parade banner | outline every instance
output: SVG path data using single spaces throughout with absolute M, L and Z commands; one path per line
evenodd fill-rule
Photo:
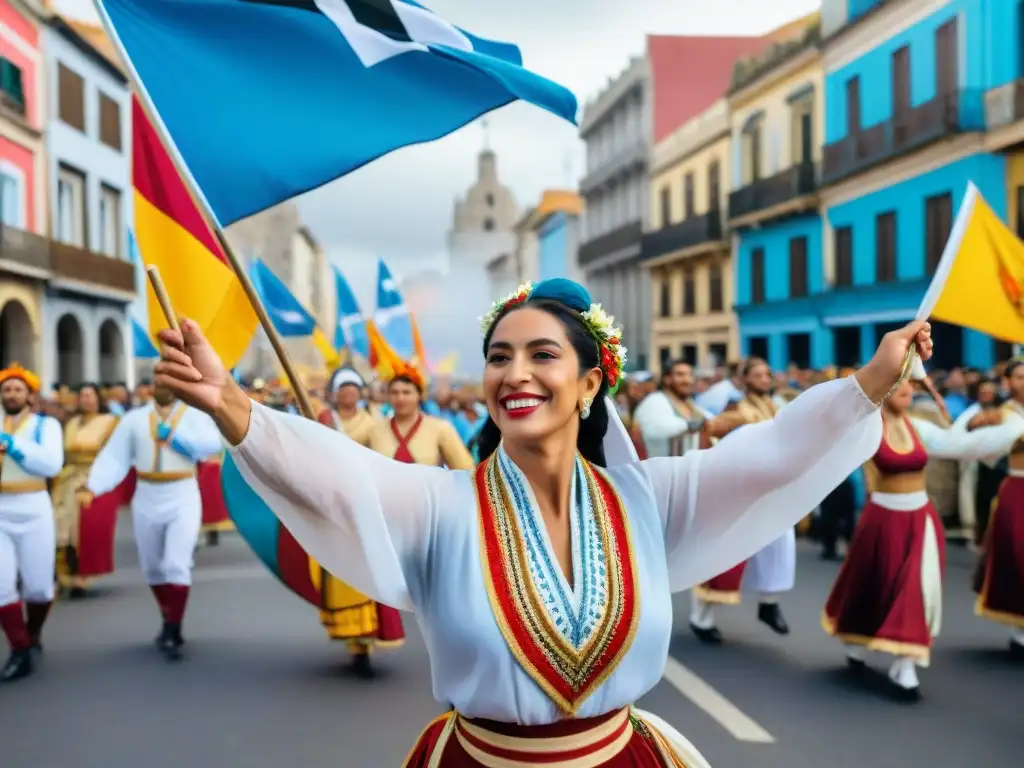
M 985 201 L 976 186 L 972 182 L 968 186 L 935 274 L 922 302 L 918 318 L 929 318 L 969 328 L 1009 342 L 1024 343 L 1024 243 L 1000 218 Z
M 194 202 L 155 130 L 137 98 L 132 98 L 132 171 L 134 191 L 135 230 L 139 253 L 145 265 L 157 267 L 176 313 L 197 322 L 227 368 L 234 368 L 253 339 L 257 325 L 256 314 L 224 253 Z M 147 283 L 148 330 L 150 336 L 168 326 L 151 284 Z
M 479 38 L 453 25 L 412 0 L 319 0 L 312 2 L 260 0 L 94 0 L 134 79 L 151 104 L 219 225 L 226 226 L 345 175 L 398 148 L 439 139 L 495 109 L 521 98 L 574 123 L 578 101 L 568 89 L 524 69 L 518 46 Z

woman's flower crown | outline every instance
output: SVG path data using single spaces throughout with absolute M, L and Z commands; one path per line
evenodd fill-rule
M 614 317 L 606 313 L 600 304 L 591 303 L 588 309 L 581 312 L 569 307 L 579 318 L 585 327 L 598 344 L 599 350 L 600 366 L 607 382 L 611 395 L 617 390 L 620 383 L 627 358 L 626 349 L 621 343 L 622 330 L 614 324 Z M 529 299 L 533 291 L 533 283 L 524 283 L 514 292 L 493 304 L 491 309 L 481 319 L 481 330 L 485 336 L 491 329 L 498 317 L 510 307 L 524 303 Z

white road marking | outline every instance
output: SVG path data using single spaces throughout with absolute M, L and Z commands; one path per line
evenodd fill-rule
M 767 731 L 701 678 L 674 658 L 669 657 L 662 677 L 670 684 L 716 721 L 738 740 L 752 743 L 773 744 L 776 740 Z

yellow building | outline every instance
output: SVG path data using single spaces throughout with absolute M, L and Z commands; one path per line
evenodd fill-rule
M 735 321 L 732 311 L 732 273 L 724 217 L 731 164 L 730 122 L 727 103 L 724 97 L 653 146 L 651 161 L 651 228 L 643 237 L 642 258 L 644 266 L 650 270 L 653 295 L 650 349 L 660 369 L 668 360 L 682 359 L 699 366 L 730 360 L 738 350 Z
M 819 48 L 820 28 L 816 14 L 792 29 L 790 37 L 772 45 L 757 57 L 737 62 L 728 96 L 734 164 L 728 206 L 728 225 L 732 239 L 732 258 L 736 279 L 734 304 L 743 354 L 762 357 L 778 370 L 792 363 L 802 368 L 827 361 L 830 356 L 814 312 L 808 310 L 808 301 L 825 289 L 829 261 L 826 257 L 819 195 L 824 125 L 824 72 Z

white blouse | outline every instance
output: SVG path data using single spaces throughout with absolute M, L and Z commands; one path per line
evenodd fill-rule
M 435 697 L 467 716 L 528 724 L 553 723 L 565 715 L 521 662 L 506 639 L 507 625 L 497 620 L 483 565 L 484 559 L 474 473 L 398 463 L 360 446 L 336 430 L 253 403 L 248 435 L 230 452 L 242 475 L 310 555 L 335 576 L 382 603 L 415 613 L 429 648 Z M 635 571 L 638 615 L 623 655 L 572 713 L 580 717 L 597 716 L 634 703 L 661 680 L 672 628 L 671 592 L 685 590 L 743 561 L 784 532 L 878 450 L 882 433 L 881 417 L 853 377 L 813 386 L 771 421 L 750 425 L 717 447 L 676 458 L 658 458 L 608 468 L 605 473 L 625 510 Z M 521 544 L 529 580 L 541 596 L 550 588 L 542 562 L 555 560 L 547 536 L 535 534 L 540 515 L 524 477 L 527 502 Z M 611 612 L 606 592 L 579 597 L 589 579 L 577 578 L 565 605 L 569 611 Z M 573 524 L 574 571 L 582 558 L 590 558 L 587 529 Z M 557 596 L 542 601 L 555 626 Z M 603 573 L 604 561 L 589 559 Z

